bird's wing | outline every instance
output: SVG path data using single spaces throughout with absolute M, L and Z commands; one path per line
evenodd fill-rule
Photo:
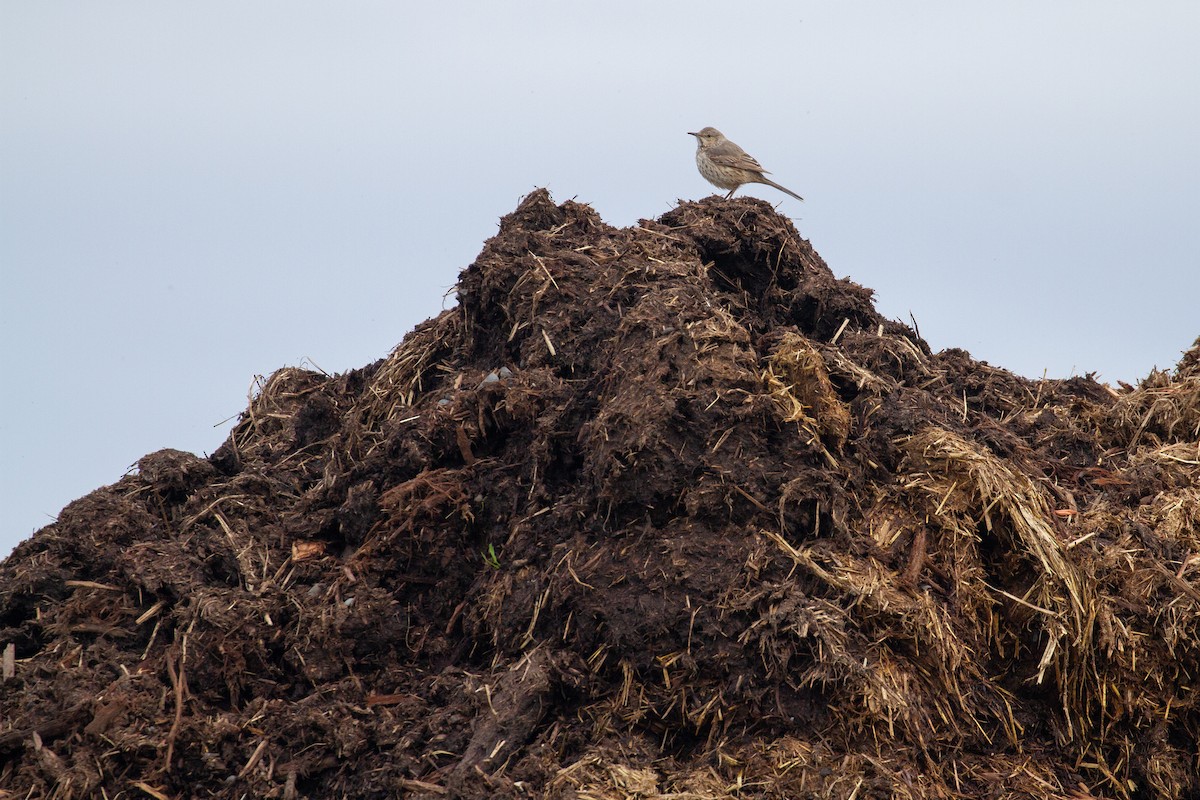
M 726 141 L 711 148 L 708 154 L 710 159 L 720 166 L 748 170 L 762 173 L 766 172 L 757 161 L 734 143 Z

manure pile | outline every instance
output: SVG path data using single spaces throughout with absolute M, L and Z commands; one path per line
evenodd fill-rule
M 225 444 L 207 460 L 173 450 L 146 455 L 134 473 L 77 501 L 0 565 L 0 798 L 646 798 L 1200 798 L 1200 345 L 1174 369 L 1117 391 L 1088 378 L 1031 381 L 975 361 L 960 349 L 934 353 L 911 328 L 879 317 L 868 289 L 835 277 L 790 223 L 758 199 L 684 203 L 655 221 L 615 230 L 586 206 L 535 192 L 523 201 L 460 277 L 457 306 L 420 325 L 384 360 L 337 377 L 287 368 L 265 380 Z

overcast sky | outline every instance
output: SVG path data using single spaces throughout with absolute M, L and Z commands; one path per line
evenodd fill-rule
M 322 3 L 0 2 L 0 441 L 0 555 L 53 519 L 64 504 L 120 477 L 141 455 L 166 447 L 211 454 L 243 407 L 255 376 L 298 364 L 340 373 L 383 357 L 417 323 L 454 303 L 448 292 L 503 216 L 534 186 L 591 204 L 607 222 L 625 226 L 713 192 L 695 170 L 692 131 L 713 124 L 759 159 L 779 182 L 805 196 L 803 205 L 765 186 L 747 189 L 788 214 L 836 272 L 875 289 L 882 314 L 907 321 L 911 312 L 934 349 L 962 346 L 978 358 L 1030 377 L 1098 373 L 1101 380 L 1135 382 L 1155 366 L 1172 367 L 1200 330 L 1200 3 L 1188 2 L 725 2 Z

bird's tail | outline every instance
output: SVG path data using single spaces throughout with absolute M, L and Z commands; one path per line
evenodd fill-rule
M 792 196 L 798 200 L 803 201 L 804 198 L 792 191 L 764 177 L 761 180 L 762 183 L 769 185 L 787 194 Z

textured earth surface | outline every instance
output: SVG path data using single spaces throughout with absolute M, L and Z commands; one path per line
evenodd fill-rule
M 934 353 L 915 332 L 876 313 L 870 290 L 835 276 L 790 223 L 758 199 L 695 201 L 626 230 L 609 227 L 587 205 L 529 195 L 459 277 L 457 306 L 415 328 L 385 360 L 339 376 L 285 368 L 264 381 L 226 443 L 207 460 L 173 450 L 146 455 L 132 474 L 79 500 L 0 564 L 0 798 L 706 798 L 1199 797 L 1200 787 L 1200 346 L 1135 387 L 1107 387 L 1087 377 L 1032 382 L 950 350 Z

